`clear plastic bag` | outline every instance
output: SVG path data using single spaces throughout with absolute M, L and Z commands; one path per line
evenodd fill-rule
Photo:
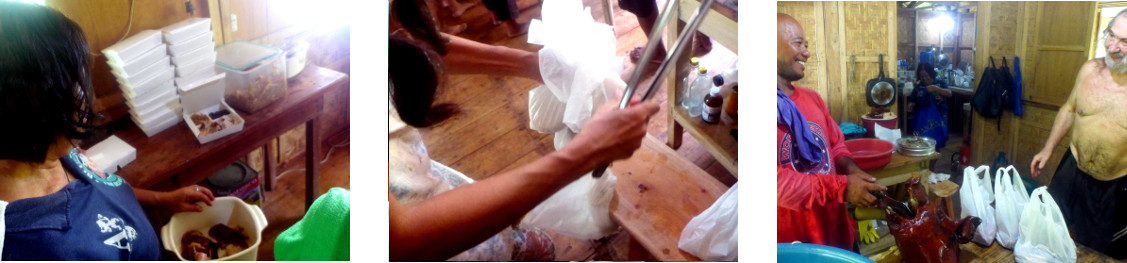
M 981 219 L 982 221 L 978 228 L 972 241 L 983 246 L 989 246 L 994 242 L 997 229 L 995 218 L 995 208 L 991 205 L 995 200 L 994 195 L 994 191 L 989 174 L 989 166 L 984 165 L 977 168 L 971 167 L 964 168 L 963 183 L 959 190 L 961 206 L 961 213 L 960 218 L 965 218 L 969 216 L 975 216 Z
M 1005 248 L 1013 248 L 1020 235 L 1019 226 L 1024 207 L 1029 201 L 1029 195 L 1015 168 L 1011 165 L 1005 168 L 997 170 L 994 180 L 995 210 L 995 218 L 997 225 L 996 241 Z
M 706 261 L 738 261 L 738 182 L 727 191 L 710 207 L 690 220 L 682 232 L 678 245 L 679 248 Z
M 1077 248 L 1069 234 L 1063 217 L 1059 207 L 1048 192 L 1045 185 L 1034 190 L 1030 200 L 1023 210 L 1021 215 L 1020 230 L 1021 234 L 1014 248 L 1015 260 L 1019 262 L 1077 262 Z
M 566 104 L 558 99 L 543 85 L 542 85 L 530 91 L 529 98 L 529 114 L 530 128 L 541 133 L 552 133 L 560 130 L 566 128 L 563 122 L 563 118 Z

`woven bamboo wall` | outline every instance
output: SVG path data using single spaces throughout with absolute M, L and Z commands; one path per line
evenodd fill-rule
M 989 51 L 990 55 L 998 59 L 1004 56 L 1011 60 L 1013 56 L 1017 54 L 1017 46 L 1020 42 L 1018 40 L 1019 28 L 1018 17 L 1022 15 L 1025 3 L 1021 2 L 993 2 L 991 16 L 985 19 L 989 19 L 991 30 Z
M 867 58 L 874 58 L 881 54 L 885 54 L 885 75 L 889 78 L 896 79 L 896 27 L 889 28 L 897 24 L 894 2 L 778 2 L 777 7 L 778 12 L 788 14 L 796 18 L 803 26 L 810 45 L 811 58 L 807 63 L 806 77 L 795 83 L 819 92 L 837 123 L 850 122 L 861 124 L 860 116 L 871 111 L 865 100 L 865 86 L 869 80 L 878 77 L 878 63 L 863 61 Z M 853 57 L 860 57 L 861 62 L 854 61 Z
M 818 31 L 817 23 L 821 22 L 817 18 L 815 7 L 815 2 L 777 2 L 778 12 L 787 14 L 795 18 L 803 28 L 806 34 L 805 38 L 808 42 L 808 49 L 812 56 L 807 59 L 805 74 L 804 78 L 792 84 L 799 86 L 815 90 L 822 96 L 823 101 L 829 101 L 828 92 L 825 86 L 819 85 L 819 79 L 824 77 L 825 73 L 823 69 L 825 65 L 821 58 L 824 57 L 817 48 L 820 41 L 824 41 L 819 37 L 823 34 Z
M 897 12 L 897 29 L 898 52 L 897 59 L 912 60 L 917 56 L 915 51 L 916 39 L 915 29 L 916 25 L 915 21 L 916 17 L 916 12 L 911 9 L 899 9 Z
M 889 25 L 896 22 L 894 2 L 845 2 L 844 6 L 845 48 L 847 57 L 875 57 L 881 54 L 885 55 L 885 77 L 896 79 L 895 56 L 895 42 L 896 32 L 889 29 Z M 867 105 L 865 92 L 867 81 L 878 76 L 878 63 L 866 62 L 852 62 L 847 60 L 845 64 L 849 82 L 843 87 L 845 96 L 845 114 L 836 120 L 843 122 L 861 123 L 861 115 L 871 112 L 871 108 Z
M 1001 66 L 1001 57 L 1004 56 L 1011 60 L 1016 53 L 1020 42 L 1018 37 L 1024 28 L 1024 23 L 1018 23 L 1019 19 L 1024 16 L 1024 2 L 980 2 L 978 25 L 980 29 L 980 37 L 975 46 L 980 52 L 975 62 L 976 66 L 976 87 L 984 68 L 989 65 L 989 57 L 993 57 L 997 66 Z M 987 119 L 978 114 L 973 114 L 972 137 L 972 163 L 977 165 L 990 164 L 1000 152 L 1005 152 L 1007 158 L 1013 161 L 1017 124 L 1012 113 L 1007 111 L 1002 115 L 1001 119 Z

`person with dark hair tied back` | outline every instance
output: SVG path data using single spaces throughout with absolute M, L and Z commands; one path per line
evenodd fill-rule
M 202 210 L 194 202 L 203 201 L 209 205 L 213 197 L 209 190 L 191 185 L 171 192 L 157 192 L 141 189 L 133 189 L 119 176 L 101 171 L 74 146 L 77 140 L 89 138 L 93 132 L 95 120 L 101 117 L 93 111 L 90 50 L 80 26 L 57 11 L 46 7 L 26 3 L 0 1 L 0 124 L 0 220 L 0 231 L 4 235 L 0 242 L 0 260 L 161 260 L 160 245 L 154 229 L 146 217 L 141 205 L 152 205 L 170 209 L 174 212 Z
M 430 159 L 417 128 L 432 127 L 458 113 L 456 105 L 434 101 L 444 88 L 445 63 L 429 45 L 397 36 L 389 36 L 389 61 L 395 61 L 395 67 L 389 67 L 389 153 L 390 257 L 392 261 L 441 260 L 470 261 L 555 261 L 553 241 L 541 231 L 512 228 L 524 214 L 568 184 L 591 171 L 598 165 L 629 157 L 641 144 L 649 117 L 658 111 L 658 104 L 649 100 L 624 109 L 617 109 L 617 102 L 603 105 L 568 145 L 530 163 L 477 182 Z

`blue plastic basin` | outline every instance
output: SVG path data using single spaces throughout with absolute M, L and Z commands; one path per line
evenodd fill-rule
M 777 243 L 777 262 L 782 263 L 827 262 L 869 263 L 875 262 L 863 256 L 840 248 L 821 245 L 800 243 L 791 244 L 789 243 Z

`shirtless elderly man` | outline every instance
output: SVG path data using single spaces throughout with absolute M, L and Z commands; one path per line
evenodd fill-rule
M 1050 135 L 1043 149 L 1034 158 L 1031 164 L 1032 175 L 1037 178 L 1055 147 L 1071 127 L 1072 138 L 1069 147 L 1052 179 L 1048 189 L 1059 204 L 1076 242 L 1119 259 L 1127 258 L 1127 238 L 1122 238 L 1127 232 L 1127 180 L 1122 176 L 1127 175 L 1127 109 L 1124 105 L 1127 99 L 1127 22 L 1125 9 L 1115 17 L 1104 31 L 1106 38 L 1104 45 L 1108 53 L 1106 57 L 1089 60 L 1081 68 L 1070 96 L 1058 112 Z

